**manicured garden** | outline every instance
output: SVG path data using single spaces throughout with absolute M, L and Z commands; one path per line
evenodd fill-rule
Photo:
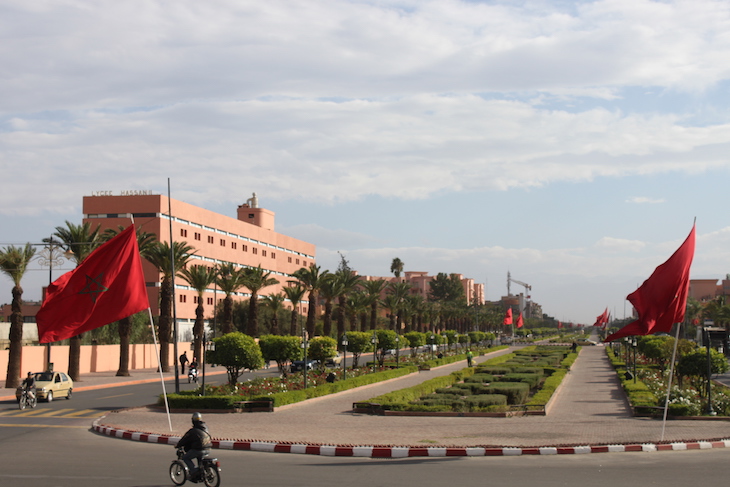
M 544 414 L 545 406 L 577 356 L 577 352 L 571 354 L 570 347 L 550 346 L 530 346 L 512 353 L 491 359 L 475 367 L 462 369 L 446 376 L 436 377 L 416 386 L 385 394 L 355 405 L 355 410 L 385 415 L 389 411 L 442 414 L 447 413 L 484 413 L 501 416 L 530 413 Z

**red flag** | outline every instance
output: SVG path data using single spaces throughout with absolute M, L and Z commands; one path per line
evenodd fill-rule
M 666 262 L 656 268 L 650 277 L 643 283 L 641 287 L 627 297 L 637 311 L 639 318 L 625 326 L 615 333 L 606 337 L 605 341 L 610 341 L 632 335 L 646 335 L 661 332 L 670 332 L 673 324 L 683 321 L 685 312 L 689 286 L 690 269 L 695 249 L 695 225 L 685 241 Z
M 513 322 L 512 313 L 512 309 L 510 308 L 508 308 L 505 315 L 503 322 L 504 325 L 511 325 Z
M 523 321 L 523 317 L 521 312 L 520 312 L 517 319 L 516 326 L 518 328 L 524 327 L 523 326 L 524 322 Z
M 607 307 L 604 312 L 596 318 L 596 321 L 593 326 L 598 327 L 605 326 L 606 323 L 608 323 L 608 312 Z
M 563 328 L 563 325 L 561 321 L 558 321 L 558 323 L 557 328 L 559 329 Z
M 36 316 L 40 344 L 62 340 L 113 322 L 148 308 L 149 304 L 134 226 L 129 227 L 91 253 L 77 268 L 63 275 L 48 287 L 46 297 Z

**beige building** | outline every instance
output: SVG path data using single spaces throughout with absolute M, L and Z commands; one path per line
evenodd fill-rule
M 111 195 L 105 192 L 83 198 L 83 220 L 103 229 L 129 225 L 132 217 L 136 226 L 146 232 L 155 234 L 160 241 L 170 241 L 172 230 L 172 240 L 176 242 L 184 241 L 196 250 L 189 264 L 213 266 L 225 263 L 253 267 L 260 266 L 278 280 L 280 284 L 263 289 L 261 294 L 279 293 L 292 273 L 301 268 L 316 263 L 316 245 L 275 232 L 275 213 L 259 206 L 256 194 L 236 209 L 236 217 L 229 217 L 184 202 L 153 194 L 137 194 Z M 193 324 L 198 295 L 182 278 L 177 278 L 175 284 L 177 318 L 180 324 Z M 150 303 L 154 315 L 159 315 L 159 294 L 161 277 L 155 267 L 143 260 L 143 265 Z M 205 295 L 206 316 L 211 316 L 214 304 L 224 296 L 212 286 Z M 233 298 L 246 299 L 250 296 L 247 289 L 243 288 Z M 300 313 L 307 314 L 308 302 L 301 304 Z

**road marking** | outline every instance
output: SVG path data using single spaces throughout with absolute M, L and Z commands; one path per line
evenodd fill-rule
M 0 411 L 0 416 L 18 418 L 18 417 L 31 418 L 44 418 L 48 417 L 59 418 L 92 418 L 99 417 L 107 413 L 109 411 L 94 409 L 84 409 L 80 410 L 76 409 L 58 409 L 54 410 L 50 409 L 27 409 L 25 410 L 10 410 Z
M 82 417 L 90 417 L 101 416 L 108 411 L 102 411 L 94 409 L 85 409 L 81 410 L 71 413 L 66 414 L 63 416 L 69 418 Z
M 50 409 L 40 409 L 32 411 L 26 411 L 33 414 L 18 414 L 17 416 L 47 417 L 48 417 L 65 415 L 68 412 L 74 411 L 75 410 L 70 408 L 68 409 L 58 409 L 54 410 Z
M 88 426 L 79 426 L 57 425 L 50 425 L 28 424 L 4 424 L 0 423 L 0 427 L 25 427 L 48 428 L 69 428 L 84 429 L 88 429 Z

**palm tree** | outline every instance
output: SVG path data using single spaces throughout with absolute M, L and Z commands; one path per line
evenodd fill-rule
M 358 331 L 357 318 L 360 317 L 361 326 L 359 331 L 365 331 L 367 326 L 367 312 L 370 307 L 370 299 L 367 293 L 363 291 L 357 291 L 350 294 L 347 298 L 345 310 L 350 324 L 350 331 Z
M 209 287 L 213 284 L 216 278 L 216 269 L 201 265 L 195 265 L 188 269 L 182 269 L 180 273 L 183 279 L 188 282 L 193 289 L 197 292 L 197 298 L 196 317 L 193 329 L 193 357 L 199 362 L 202 357 L 202 341 L 204 330 L 204 309 L 203 302 L 204 294 Z
M 397 280 L 401 280 L 399 279 L 404 267 L 404 264 L 400 258 L 397 257 L 392 260 L 390 270 L 395 276 Z
M 388 310 L 389 318 L 389 328 L 392 330 L 396 330 L 396 316 L 400 304 L 400 300 L 392 294 L 388 294 L 385 298 L 382 303 L 384 307 Z
M 232 294 L 243 286 L 243 281 L 245 268 L 236 269 L 233 264 L 229 263 L 220 266 L 217 280 L 217 284 L 220 289 L 225 295 L 223 303 L 223 319 L 221 325 L 221 330 L 224 335 L 233 331 L 233 301 Z
M 61 241 L 61 245 L 67 252 L 71 254 L 71 259 L 75 261 L 77 268 L 103 241 L 98 225 L 93 231 L 89 222 L 78 225 L 66 221 L 66 227 L 56 227 L 54 234 Z M 80 379 L 80 355 L 82 334 L 70 337 L 69 344 L 69 359 L 67 372 L 71 379 L 77 381 Z
M 402 324 L 401 315 L 401 309 L 405 299 L 409 296 L 412 288 L 411 283 L 406 282 L 389 283 L 387 292 L 395 297 L 397 303 L 396 312 L 397 321 L 395 324 L 395 331 L 400 335 L 401 322 Z
M 270 332 L 273 335 L 279 335 L 280 333 L 278 323 L 278 316 L 279 312 L 283 309 L 283 305 L 285 300 L 285 295 L 280 293 L 272 293 L 263 297 L 264 305 L 272 312 L 273 316 L 272 316 Z
M 248 335 L 254 337 L 258 335 L 258 292 L 262 289 L 269 286 L 280 283 L 277 279 L 271 277 L 271 272 L 263 270 L 260 265 L 254 268 L 246 268 L 244 274 L 243 285 L 251 291 L 251 295 L 249 303 L 249 320 L 247 330 Z
M 289 335 L 297 336 L 297 319 L 299 314 L 297 306 L 302 300 L 306 291 L 307 290 L 298 283 L 290 287 L 285 287 L 283 290 L 287 298 L 292 304 L 292 310 Z M 295 281 L 290 281 L 288 282 L 292 283 Z
M 331 336 L 332 326 L 333 303 L 340 295 L 342 291 L 341 283 L 335 278 L 336 274 L 327 274 L 322 281 L 320 288 L 320 297 L 325 300 L 323 319 L 323 336 Z
M 370 330 L 376 330 L 378 306 L 380 302 L 380 295 L 387 285 L 387 281 L 380 279 L 382 280 L 368 281 L 364 281 L 360 283 L 368 296 L 371 308 L 370 315 Z
M 310 268 L 301 268 L 292 274 L 309 292 L 309 305 L 307 321 L 306 325 L 307 331 L 310 337 L 314 337 L 316 314 L 316 310 L 319 291 L 324 280 L 329 271 L 321 271 L 321 267 L 311 263 Z
M 130 340 L 132 329 L 132 317 L 128 316 L 118 321 L 118 332 L 120 339 L 120 354 L 119 367 L 116 376 L 130 376 L 129 367 L 129 362 Z M 155 234 L 142 231 L 141 227 L 136 227 L 136 236 L 139 250 L 141 257 L 146 258 L 156 239 Z M 105 242 L 113 238 L 126 228 L 120 225 L 117 230 L 111 228 L 104 231 L 101 238 Z
M 194 248 L 190 246 L 184 241 L 174 242 L 171 248 L 168 242 L 161 242 L 157 241 L 150 250 L 147 260 L 155 266 L 162 275 L 160 291 L 160 312 L 158 326 L 160 341 L 160 359 L 163 372 L 168 372 L 170 368 L 170 351 L 169 346 L 171 339 L 172 328 L 173 268 L 177 277 L 194 253 Z
M 357 286 L 360 281 L 359 277 L 351 270 L 346 268 L 338 270 L 335 274 L 335 280 L 338 282 L 339 292 L 337 296 L 338 300 L 337 327 L 337 336 L 340 337 L 345 333 L 345 315 L 346 301 L 348 296 Z
M 22 247 L 9 246 L 0 252 L 0 270 L 12 280 L 14 284 L 12 292 L 10 339 L 8 362 L 5 388 L 16 388 L 19 384 L 21 371 L 23 324 L 23 317 L 21 307 L 23 290 L 20 284 L 30 262 L 36 251 L 29 243 Z

